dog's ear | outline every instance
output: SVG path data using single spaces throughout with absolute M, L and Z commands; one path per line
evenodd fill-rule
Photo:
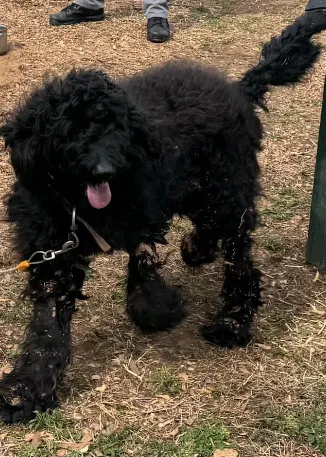
M 0 137 L 4 137 L 5 147 L 10 149 L 10 154 L 11 162 L 17 178 L 21 183 L 25 187 L 32 191 L 41 185 L 44 180 L 44 162 L 43 155 L 41 151 L 40 136 L 37 132 L 40 131 L 34 126 L 38 122 L 36 113 L 32 113 L 25 111 L 21 107 L 4 125 L 0 127 Z

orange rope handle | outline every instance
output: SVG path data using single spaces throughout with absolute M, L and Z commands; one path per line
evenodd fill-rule
M 25 260 L 20 263 L 15 267 L 12 267 L 4 270 L 0 270 L 0 275 L 2 275 L 16 271 L 23 272 L 24 272 L 31 266 L 30 262 Z
M 30 267 L 30 263 L 29 262 L 25 260 L 18 264 L 15 268 L 17 271 L 24 272 Z

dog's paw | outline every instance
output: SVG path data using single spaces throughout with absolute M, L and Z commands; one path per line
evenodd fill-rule
M 127 311 L 132 320 L 141 330 L 150 332 L 167 330 L 172 328 L 179 324 L 186 315 L 185 304 L 177 288 L 169 288 L 161 278 L 155 280 L 146 282 L 141 284 L 137 284 L 134 289 L 127 298 Z
M 222 347 L 232 348 L 238 346 L 243 347 L 248 345 L 251 340 L 250 326 L 249 322 L 239 324 L 235 319 L 233 319 L 230 317 L 219 317 L 213 324 L 209 326 L 204 326 L 202 329 L 202 334 L 205 339 L 210 343 L 218 345 Z
M 80 291 L 76 291 L 76 299 L 82 301 L 87 301 L 90 297 L 90 295 L 86 294 L 84 294 L 84 293 Z
M 37 397 L 31 381 L 14 381 L 9 373 L 4 379 L 0 381 L 0 420 L 5 423 L 10 424 L 28 421 L 34 418 L 37 411 L 45 411 L 54 409 L 57 405 L 57 399 L 54 393 L 50 395 L 42 394 Z
M 198 242 L 197 235 L 192 233 L 183 237 L 181 244 L 181 254 L 183 259 L 186 264 L 193 267 L 197 267 L 204 264 L 213 263 L 218 256 L 218 250 L 212 247 L 204 246 L 199 247 Z

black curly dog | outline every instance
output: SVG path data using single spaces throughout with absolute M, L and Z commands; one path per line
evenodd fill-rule
M 231 82 L 214 69 L 183 61 L 174 61 L 115 83 L 100 71 L 74 70 L 65 77 L 52 80 L 33 92 L 0 130 L 11 150 L 11 160 L 17 179 L 7 200 L 8 220 L 15 224 L 15 249 L 24 260 L 36 251 L 57 250 L 64 244 L 71 229 L 73 208 L 115 250 L 124 250 L 130 254 L 127 293 L 127 310 L 132 320 L 142 329 L 149 331 L 168 329 L 179 323 L 185 315 L 184 304 L 178 290 L 167 286 L 158 272 L 159 264 L 155 248 L 156 243 L 164 243 L 172 215 L 188 216 L 194 225 L 193 231 L 182 242 L 182 257 L 188 265 L 195 266 L 214 261 L 219 241 L 225 262 L 225 278 L 220 300 L 223 304 L 211 325 L 202 329 L 204 337 L 210 342 L 229 347 L 246 345 L 250 340 L 250 326 L 257 309 L 261 305 L 260 274 L 251 257 L 251 235 L 257 223 L 256 198 L 260 193 L 257 153 L 261 148 L 263 129 L 255 110 L 257 106 L 265 108 L 264 96 L 270 87 L 296 83 L 301 80 L 318 58 L 320 46 L 311 42 L 312 36 L 326 28 L 325 15 L 312 14 L 300 18 L 264 46 L 259 64 L 248 71 L 240 81 Z M 0 380 L 0 418 L 9 423 L 30 419 L 36 410 L 52 409 L 57 403 L 57 389 L 70 358 L 71 337 L 70 326 L 76 299 L 83 299 L 84 268 L 92 256 L 100 252 L 100 248 L 85 225 L 78 223 L 79 247 L 30 269 L 28 291 L 34 305 L 34 314 L 21 353 L 12 372 Z

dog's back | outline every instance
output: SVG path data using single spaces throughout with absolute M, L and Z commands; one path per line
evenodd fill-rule
M 262 136 L 262 128 L 255 111 L 255 105 L 266 109 L 264 97 L 271 86 L 294 84 L 302 79 L 312 67 L 319 55 L 321 47 L 311 41 L 312 37 L 326 28 L 326 16 L 316 12 L 299 18 L 279 35 L 264 45 L 259 63 L 248 71 L 239 82 L 232 82 L 214 68 L 206 67 L 187 61 L 175 60 L 136 75 L 122 83 L 130 99 L 147 114 L 148 118 L 154 122 L 163 138 L 184 154 L 195 156 L 211 150 L 214 144 L 221 145 L 220 150 L 230 155 L 235 148 L 235 156 L 241 155 L 239 148 L 240 142 L 247 155 L 248 150 L 259 149 Z
M 260 141 L 262 136 L 262 129 L 253 107 L 243 93 L 238 84 L 231 81 L 215 68 L 202 66 L 194 62 L 181 60 L 174 60 L 160 66 L 152 68 L 143 73 L 136 75 L 123 83 L 124 88 L 127 92 L 130 99 L 145 112 L 148 117 L 156 126 L 165 140 L 169 140 L 173 145 L 186 154 L 195 155 L 199 152 L 209 152 L 210 142 L 223 141 L 231 142 L 240 138 L 248 137 L 248 141 L 253 141 L 255 148 L 259 148 Z

